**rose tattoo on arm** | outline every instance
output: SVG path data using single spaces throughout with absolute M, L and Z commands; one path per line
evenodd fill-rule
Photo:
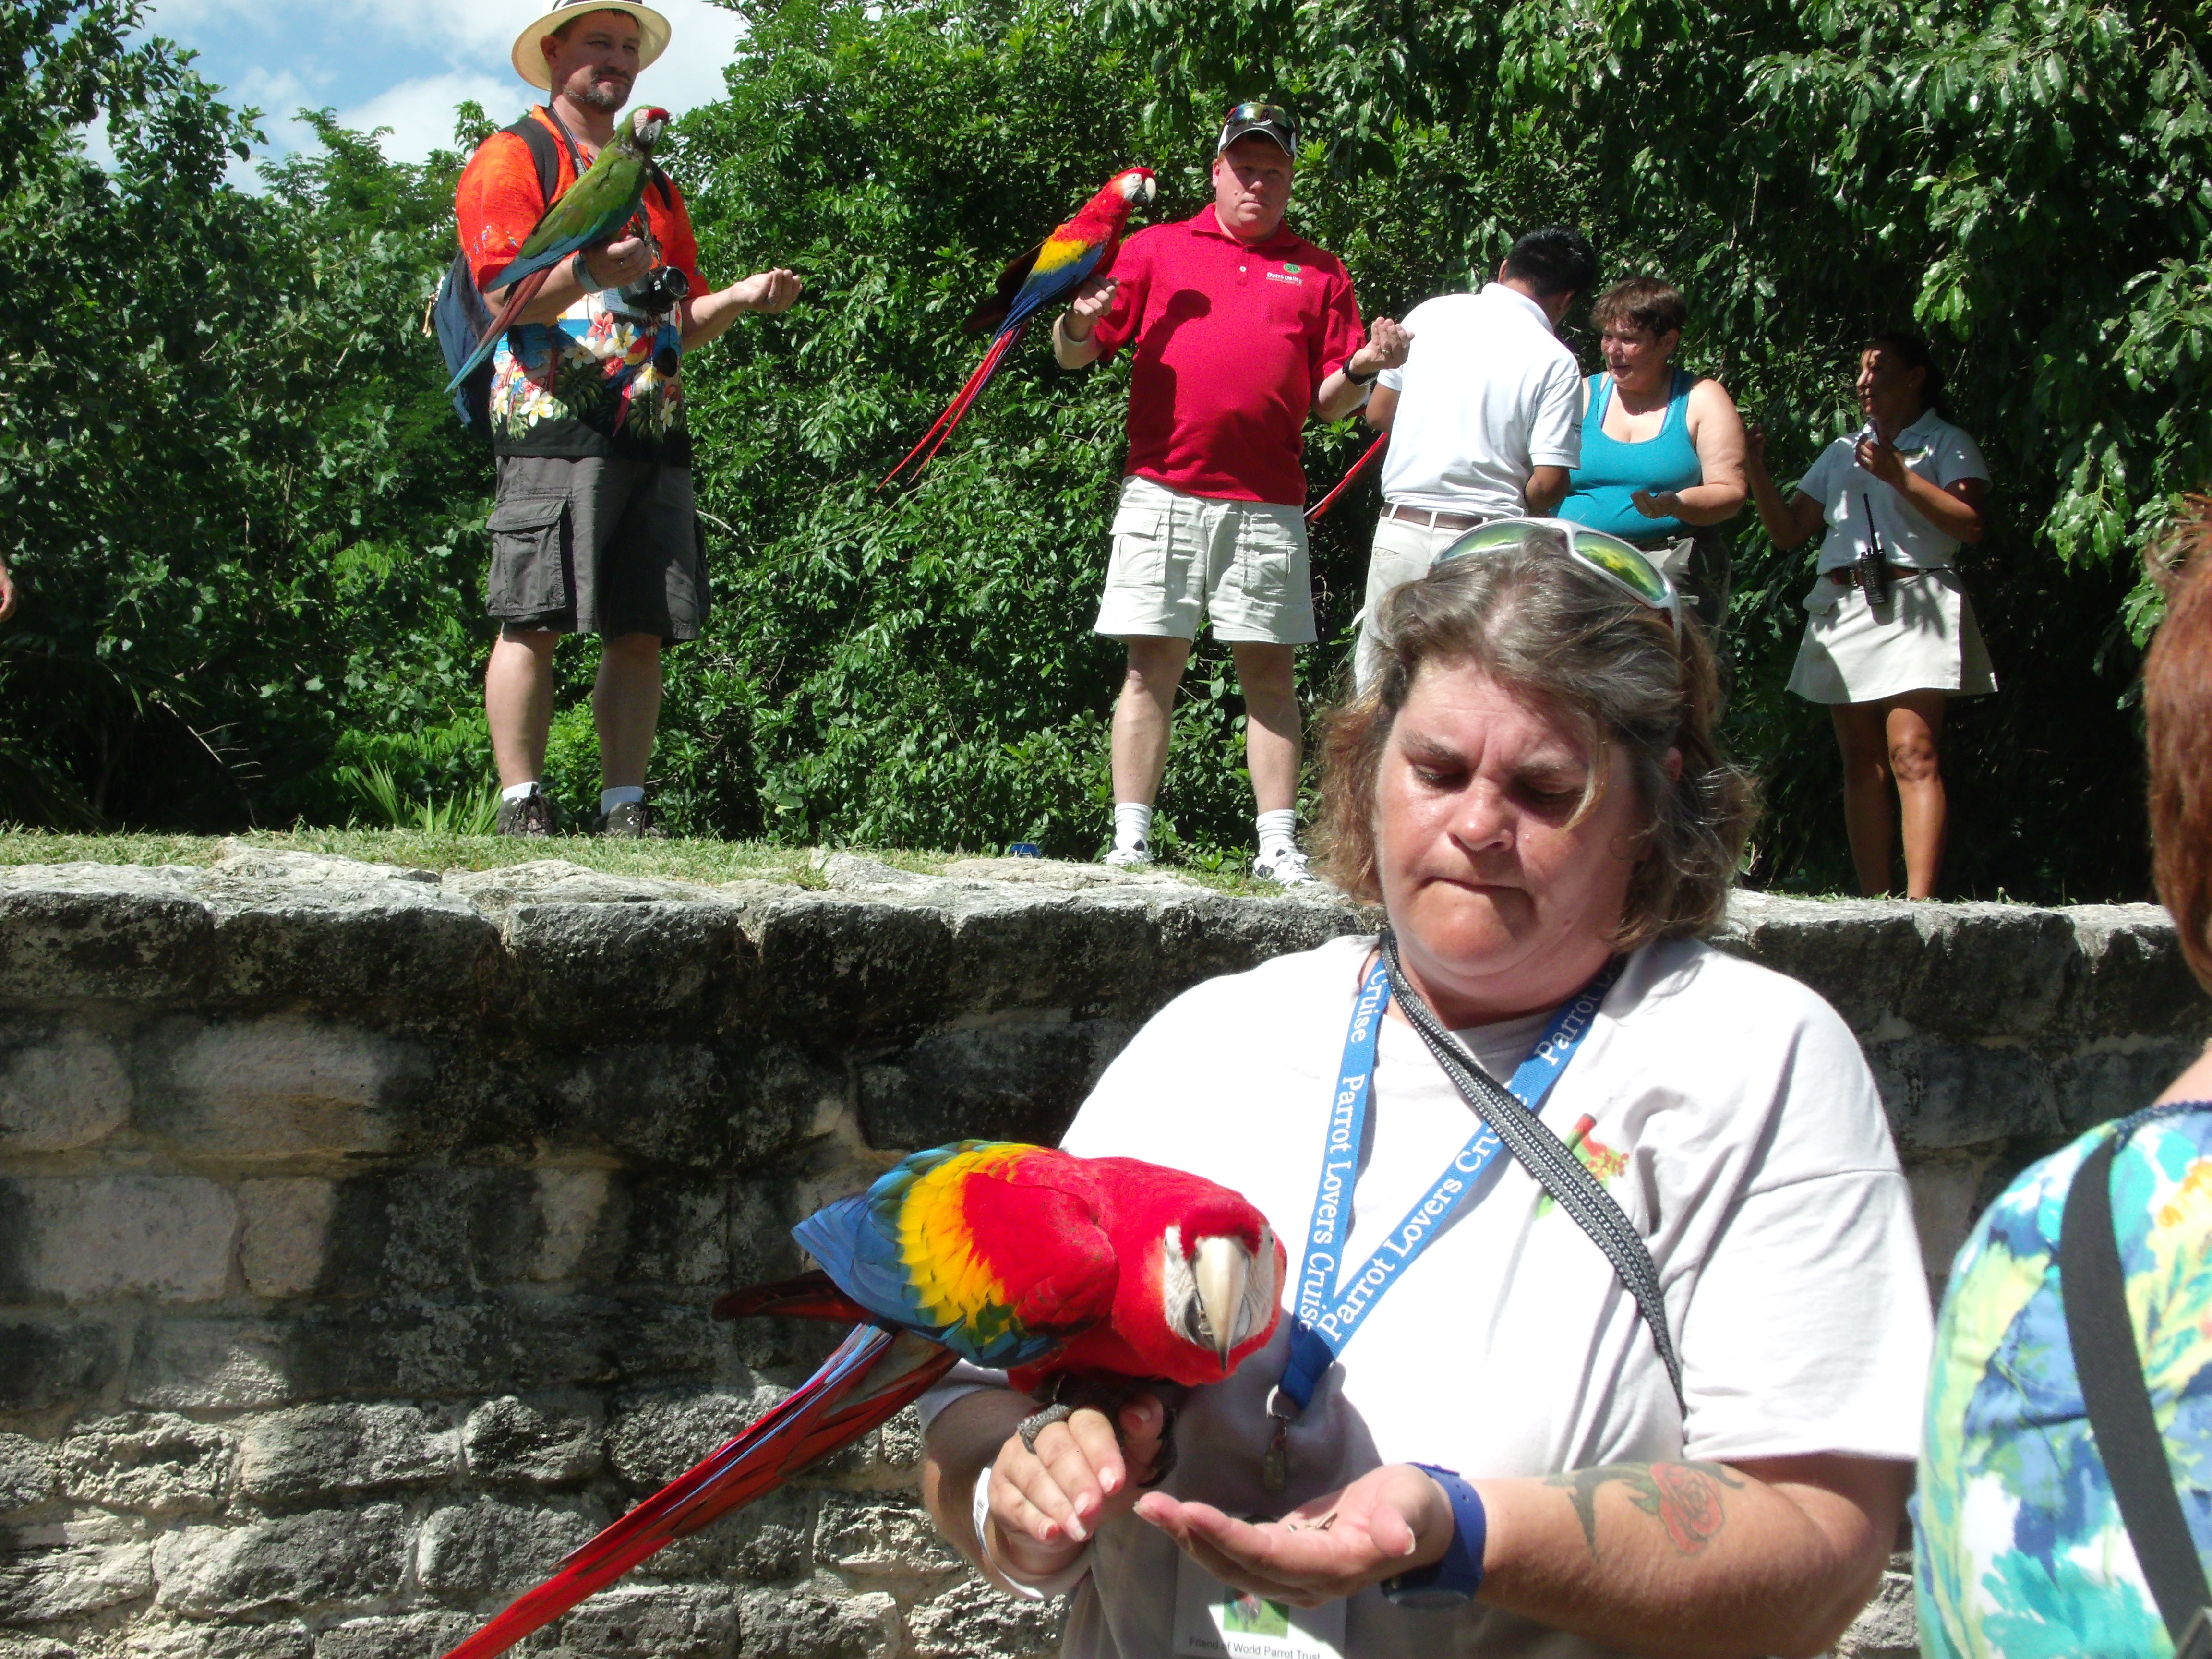
M 1723 1489 L 1743 1489 L 1745 1480 L 1723 1465 L 1708 1462 L 1615 1463 L 1547 1476 L 1546 1484 L 1566 1491 L 1593 1556 L 1599 1554 L 1595 1508 L 1596 1493 L 1607 1486 L 1620 1486 L 1636 1507 L 1660 1519 L 1675 1548 L 1683 1554 L 1697 1554 L 1722 1530 L 1726 1520 Z

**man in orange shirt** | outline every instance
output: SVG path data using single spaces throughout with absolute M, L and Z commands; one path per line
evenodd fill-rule
M 641 208 L 650 235 L 625 234 L 556 270 L 495 351 L 489 413 L 499 477 L 486 611 L 501 623 L 486 673 L 486 709 L 502 789 L 500 833 L 546 836 L 556 827 L 553 803 L 540 787 L 552 710 L 552 653 L 564 633 L 597 632 L 605 649 L 592 697 L 604 783 L 596 832 L 630 838 L 655 832 L 643 791 L 661 696 L 660 653 L 666 644 L 698 637 L 709 605 L 678 373 L 683 352 L 715 338 L 744 313 L 781 313 L 797 300 L 800 280 L 780 267 L 710 293 L 696 272 L 697 246 L 680 191 L 655 171 Z M 567 188 L 608 143 L 638 73 L 667 47 L 671 27 L 659 13 L 629 0 L 552 0 L 548 13 L 521 32 L 512 58 L 523 79 L 552 94 L 518 126 L 491 136 L 473 156 L 457 188 L 459 234 L 479 286 L 509 266 L 546 205 L 527 123 L 536 123 L 557 142 L 559 190 Z M 663 266 L 678 280 L 646 283 Z

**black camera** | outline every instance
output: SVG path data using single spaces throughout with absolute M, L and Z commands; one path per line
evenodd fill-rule
M 663 264 L 656 267 L 644 276 L 617 290 L 617 297 L 624 309 L 642 315 L 654 315 L 671 310 L 689 295 L 690 283 L 681 270 Z

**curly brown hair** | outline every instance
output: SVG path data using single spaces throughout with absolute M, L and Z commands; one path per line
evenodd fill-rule
M 1561 532 L 1533 525 L 1517 549 L 1445 560 L 1385 599 L 1375 629 L 1380 663 L 1369 688 L 1323 716 L 1318 846 L 1328 877 L 1357 899 L 1381 902 L 1375 823 L 1377 772 L 1397 714 L 1424 666 L 1467 666 L 1556 711 L 1601 757 L 1619 754 L 1646 811 L 1642 849 L 1613 942 L 1623 951 L 1655 939 L 1693 936 L 1717 926 L 1758 808 L 1753 780 L 1725 759 L 1713 732 L 1720 698 L 1712 655 L 1695 617 L 1684 611 L 1678 641 L 1668 618 L 1566 556 Z M 1602 757 L 1579 811 L 1593 811 L 1610 780 Z M 1669 752 L 1680 752 L 1680 772 L 1670 776 Z
M 2199 982 L 2212 989 L 2212 583 L 2205 571 L 2212 562 L 2212 497 L 2192 496 L 2172 529 L 2148 555 L 2153 575 L 2165 591 L 2167 610 L 2145 659 L 2143 693 L 2149 775 L 2148 795 L 2156 891 L 2176 923 L 2181 950 Z

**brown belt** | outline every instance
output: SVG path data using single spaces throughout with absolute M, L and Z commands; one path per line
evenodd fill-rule
M 1458 514 L 1420 508 L 1403 504 L 1395 504 L 1386 507 L 1384 514 L 1386 518 L 1422 524 L 1431 528 L 1462 532 L 1471 530 L 1490 521 L 1487 515 Z
M 1856 588 L 1863 586 L 1862 574 L 1856 564 L 1831 569 L 1822 574 L 1826 579 L 1840 586 Z M 1909 580 L 1925 574 L 1940 567 L 1907 567 L 1890 563 L 1884 567 L 1892 583 Z

